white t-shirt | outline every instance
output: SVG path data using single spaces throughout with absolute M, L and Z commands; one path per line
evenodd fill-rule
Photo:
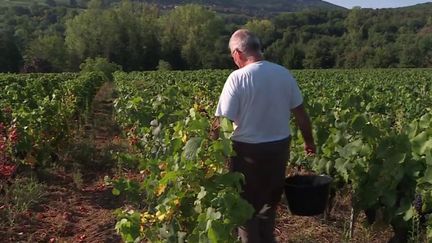
M 248 65 L 231 73 L 224 85 L 219 101 L 215 115 L 226 117 L 234 122 L 235 128 L 232 140 L 240 142 L 251 143 L 261 143 L 281 140 L 287 138 L 290 134 L 289 122 L 292 109 L 302 104 L 303 100 L 301 92 L 295 79 L 287 69 L 279 65 L 266 61 L 259 61 Z

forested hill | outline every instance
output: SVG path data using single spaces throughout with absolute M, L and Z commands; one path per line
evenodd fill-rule
M 410 6 L 400 8 L 398 9 L 411 10 L 415 10 L 428 8 L 431 9 L 432 7 L 432 2 L 426 2 L 428 3 L 423 3 Z
M 343 9 L 342 7 L 320 0 L 132 0 L 135 2 L 142 2 L 154 4 L 163 9 L 172 9 L 178 6 L 190 3 L 204 5 L 213 10 L 220 13 L 233 14 L 238 14 L 250 16 L 271 16 L 283 12 L 296 12 L 306 10 L 311 10 L 324 9 L 328 10 Z M 85 8 L 87 4 L 88 0 L 35 0 L 31 1 L 23 0 L 0 0 L 0 6 L 28 6 L 37 3 L 52 6 L 60 6 L 72 8 Z M 122 0 L 103 0 L 104 5 L 111 6 L 120 3 Z
M 232 14 L 242 14 L 250 16 L 271 16 L 283 12 L 296 12 L 306 10 L 326 9 L 327 10 L 343 9 L 342 7 L 320 0 L 139 0 L 142 2 L 147 2 L 156 4 L 164 7 L 171 8 L 177 5 L 188 3 L 195 3 L 207 6 L 216 11 L 216 12 Z

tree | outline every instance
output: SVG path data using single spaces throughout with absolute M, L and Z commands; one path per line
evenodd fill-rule
M 50 63 L 46 60 L 35 57 L 27 60 L 26 61 L 22 70 L 23 73 L 47 73 L 52 71 L 52 68 Z
M 48 6 L 53 7 L 57 6 L 57 4 L 55 0 L 45 0 L 45 2 Z
M 375 48 L 375 52 L 374 59 L 370 60 L 373 67 L 376 68 L 389 68 L 396 67 L 399 62 L 397 54 L 398 53 L 394 45 L 388 45 L 384 47 Z
M 295 45 L 291 45 L 287 50 L 286 53 L 283 58 L 282 64 L 287 67 L 291 69 L 302 69 L 303 67 L 303 61 L 305 57 L 305 54 L 301 48 Z
M 331 68 L 335 66 L 336 60 L 335 56 L 331 47 L 335 45 L 335 41 L 329 37 L 323 37 L 323 38 L 309 42 L 305 51 L 305 58 L 302 65 L 306 68 Z
M 184 5 L 186 6 L 177 7 L 161 19 L 161 26 L 162 30 L 161 37 L 161 41 L 164 59 L 170 62 L 174 69 L 191 68 L 189 69 L 199 68 L 206 66 L 212 55 L 216 52 L 220 52 L 222 50 L 215 50 L 215 43 L 222 31 L 222 21 L 218 18 L 214 12 L 207 10 L 203 7 L 198 5 Z M 181 59 L 174 55 L 180 53 Z
M 75 0 L 69 0 L 69 5 L 72 7 L 77 7 L 78 5 L 77 1 Z
M 104 9 L 100 0 L 92 0 L 89 4 L 89 9 L 66 23 L 66 44 L 70 51 L 77 55 L 75 66 L 86 58 L 102 57 L 119 64 L 127 71 L 134 70 L 142 70 L 155 69 L 158 64 L 160 54 L 160 47 L 157 35 L 157 21 L 159 12 L 156 8 L 148 5 L 139 4 L 134 4 L 129 1 L 124 1 L 118 6 L 114 8 Z
M 120 6 L 114 9 L 119 28 L 119 32 L 118 34 L 120 39 L 119 46 L 117 46 L 118 51 L 112 59 L 113 61 L 122 65 L 126 71 L 135 70 L 145 70 L 154 69 L 157 67 L 160 55 L 160 46 L 157 34 L 158 31 L 157 20 L 159 16 L 159 10 L 155 7 L 144 4 L 134 4 L 129 1 L 123 1 Z
M 223 69 L 232 69 L 236 67 L 232 59 L 230 52 L 228 48 L 228 44 L 230 36 L 228 35 L 222 35 L 216 40 L 215 45 L 214 52 L 211 53 L 208 57 L 203 68 L 207 68 L 212 69 L 212 68 Z
M 432 33 L 429 34 L 424 36 L 419 40 L 419 48 L 422 54 L 423 66 L 426 67 L 432 67 Z
M 78 63 L 74 63 L 75 68 L 85 59 L 88 57 L 104 57 L 110 60 L 118 51 L 118 47 L 121 43 L 119 36 L 119 27 L 116 20 L 115 12 L 111 10 L 104 10 L 102 7 L 102 1 L 97 0 L 90 1 L 88 10 L 71 19 L 66 22 L 66 32 L 65 43 L 68 48 L 77 58 Z
M 367 38 L 367 28 L 365 28 L 365 21 L 367 20 L 366 11 L 356 7 L 351 10 L 345 20 L 345 25 L 347 29 L 347 36 L 348 40 L 352 45 L 357 46 L 361 43 L 363 39 Z
M 36 39 L 31 42 L 30 43 L 26 51 L 26 59 L 32 59 L 36 58 L 40 59 L 45 60 L 50 63 L 52 67 L 52 71 L 57 72 L 61 72 L 68 69 L 68 57 L 67 50 L 65 45 L 64 40 L 59 34 L 52 35 L 40 36 Z
M 419 49 L 415 44 L 413 45 L 405 46 L 400 55 L 400 67 L 409 68 L 413 68 L 420 67 L 422 64 L 422 59 L 420 58 L 422 54 Z
M 286 50 L 291 46 L 296 44 L 299 43 L 297 39 L 296 33 L 287 29 L 287 30 L 284 31 L 283 36 L 282 38 L 275 41 L 267 48 L 266 49 L 264 53 L 266 58 L 272 61 L 279 63 L 285 63 L 284 65 L 286 65 Z
M 83 8 L 86 8 L 90 0 L 79 0 L 78 3 L 79 6 Z
M 271 44 L 274 40 L 275 36 L 275 27 L 271 21 L 269 20 L 258 20 L 254 19 L 249 21 L 245 24 L 245 27 L 257 35 L 260 39 L 264 48 Z
M 18 72 L 23 60 L 22 61 L 22 56 L 12 36 L 5 33 L 0 33 L 0 72 Z
M 373 48 L 369 46 L 365 46 L 358 48 L 354 48 L 350 46 L 349 46 L 345 49 L 342 60 L 339 62 L 343 63 L 343 65 L 339 65 L 348 68 L 362 68 L 367 67 L 372 68 L 374 64 L 370 62 L 373 58 L 375 54 L 374 48 Z

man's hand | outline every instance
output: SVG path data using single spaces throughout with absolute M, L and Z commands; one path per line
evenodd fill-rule
M 305 142 L 304 148 L 307 155 L 313 155 L 316 153 L 316 149 L 313 137 L 311 123 L 308 115 L 306 112 L 303 104 L 302 104 L 297 107 L 291 110 L 294 116 L 298 127 L 299 127 Z
M 305 143 L 304 147 L 306 155 L 312 156 L 316 154 L 316 149 L 315 144 L 309 144 Z

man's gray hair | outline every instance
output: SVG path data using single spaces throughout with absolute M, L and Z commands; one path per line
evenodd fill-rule
M 261 55 L 261 44 L 259 38 L 254 34 L 248 30 L 246 29 L 240 29 L 236 31 L 232 34 L 232 35 L 229 42 L 229 47 L 231 51 L 231 52 L 237 49 L 242 52 L 247 56 L 251 56 L 252 55 L 257 54 Z

